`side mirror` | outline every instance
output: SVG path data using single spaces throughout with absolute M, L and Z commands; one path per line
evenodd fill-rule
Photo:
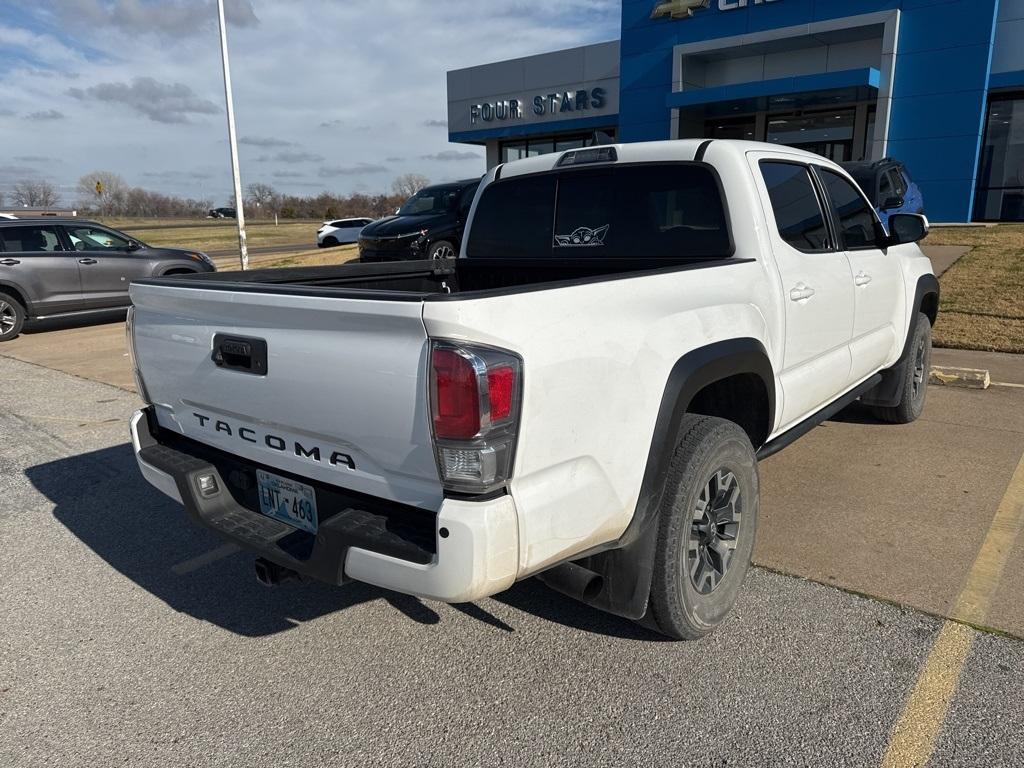
M 903 198 L 896 196 L 892 196 L 885 199 L 882 206 L 883 210 L 890 210 L 897 209 L 903 206 L 905 202 Z
M 889 228 L 890 232 L 888 240 L 890 245 L 896 245 L 921 242 L 929 233 L 929 220 L 923 215 L 917 214 L 895 214 L 889 218 Z

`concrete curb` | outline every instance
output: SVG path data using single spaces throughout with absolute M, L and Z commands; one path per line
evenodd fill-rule
M 976 369 L 942 366 L 933 366 L 930 372 L 929 383 L 939 385 L 985 390 L 991 386 L 991 380 L 989 371 L 985 369 Z

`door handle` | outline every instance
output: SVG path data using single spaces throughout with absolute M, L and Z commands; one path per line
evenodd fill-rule
M 78 263 L 85 265 L 93 265 L 98 263 L 96 259 L 88 258 L 83 258 L 78 260 Z
M 8 258 L 0 261 L 0 265 L 8 266 L 12 266 L 20 264 L 20 260 L 15 259 L 11 258 Z
M 801 282 L 796 285 L 790 292 L 790 296 L 791 300 L 796 302 L 808 300 L 815 295 L 815 290 L 812 288 L 807 286 Z
M 862 271 L 855 278 L 855 284 L 858 286 L 866 286 L 872 281 L 872 277 Z

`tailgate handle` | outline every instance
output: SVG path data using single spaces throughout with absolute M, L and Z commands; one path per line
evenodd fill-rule
M 256 338 L 231 336 L 216 334 L 214 338 L 212 360 L 220 368 L 259 375 L 267 375 L 267 345 L 265 340 Z

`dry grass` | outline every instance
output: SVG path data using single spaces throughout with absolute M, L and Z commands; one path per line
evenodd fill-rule
M 284 258 L 275 256 L 273 261 L 268 259 L 267 263 L 259 263 L 260 268 L 290 267 L 303 266 L 322 266 L 348 263 L 358 259 L 358 247 L 354 245 L 345 245 L 332 248 L 318 249 L 310 251 L 293 253 Z
M 926 241 L 927 245 L 961 245 L 973 248 L 940 278 L 942 292 L 940 315 L 934 334 L 936 346 L 989 351 L 1024 353 L 1024 225 L 1000 225 L 995 227 L 940 228 L 933 230 Z
M 206 252 L 233 249 L 237 249 L 238 241 L 237 230 L 233 227 L 200 224 L 194 227 L 176 228 L 133 229 L 129 234 L 150 245 L 159 246 L 189 248 Z M 246 227 L 247 243 L 250 248 L 301 243 L 308 243 L 315 248 L 317 224 L 289 222 L 275 226 Z

